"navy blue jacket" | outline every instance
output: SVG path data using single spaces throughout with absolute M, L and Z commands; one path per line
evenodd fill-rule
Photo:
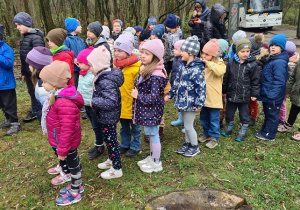
M 7 45 L 4 41 L 4 38 L 1 42 L 0 40 L 0 90 L 16 89 L 16 84 L 13 70 L 14 60 L 14 52 L 11 47 Z
M 98 123 L 103 124 L 115 124 L 119 121 L 121 112 L 121 96 L 119 88 L 121 87 L 124 82 L 124 77 L 122 71 L 119 69 L 111 69 L 106 71 L 101 72 L 98 76 L 95 77 L 94 82 L 94 87 L 92 101 L 92 109 L 96 118 Z
M 174 82 L 176 78 L 179 71 L 179 68 L 181 64 L 182 66 L 183 62 L 181 57 L 174 57 L 172 67 L 172 69 L 170 81 L 171 87 L 174 85 Z
M 287 52 L 285 51 L 284 51 L 278 55 L 274 56 L 270 56 L 265 65 L 262 71 L 261 78 L 261 85 L 260 96 L 262 101 L 265 102 L 275 105 L 276 104 L 280 104 L 283 102 L 285 95 L 286 90 L 286 86 L 288 75 L 289 68 L 288 67 L 289 57 Z

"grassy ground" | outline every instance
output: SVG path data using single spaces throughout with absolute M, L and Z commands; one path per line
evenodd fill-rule
M 182 189 L 215 187 L 231 192 L 244 195 L 249 203 L 256 209 L 300 209 L 300 172 L 299 143 L 294 142 L 289 139 L 292 134 L 278 134 L 275 142 L 265 142 L 257 140 L 254 136 L 254 130 L 261 128 L 262 120 L 261 118 L 256 126 L 248 131 L 247 142 L 239 143 L 233 140 L 237 132 L 229 138 L 221 137 L 219 146 L 212 150 L 206 148 L 200 144 L 201 151 L 200 155 L 192 158 L 188 158 L 178 155 L 174 151 L 184 143 L 184 136 L 180 131 L 183 127 L 171 127 L 169 122 L 177 117 L 176 111 L 172 104 L 166 104 L 166 118 L 165 139 L 162 145 L 163 172 L 152 174 L 148 174 L 141 172 L 136 164 L 137 161 L 147 156 L 149 152 L 149 144 L 142 142 L 141 154 L 133 158 L 122 158 L 124 177 L 113 180 L 104 180 L 100 178 L 101 170 L 97 169 L 97 164 L 107 159 L 107 152 L 97 160 L 92 161 L 88 160 L 86 152 L 94 142 L 94 137 L 90 123 L 86 120 L 82 120 L 82 142 L 79 148 L 83 169 L 83 179 L 85 186 L 85 191 L 81 202 L 69 208 L 74 209 L 127 209 L 142 208 L 149 198 L 171 191 Z M 43 136 L 38 121 L 27 124 L 21 123 L 23 129 L 17 136 L 9 137 L 5 136 L 5 130 L 0 131 L 0 209 L 15 208 L 30 209 L 55 208 L 54 199 L 58 197 L 58 190 L 68 185 L 53 186 L 50 181 L 53 176 L 47 174 L 47 169 L 58 163 L 48 143 L 46 136 Z M 18 98 L 18 113 L 21 120 L 25 117 L 30 105 L 25 85 L 19 81 L 17 90 Z M 194 124 L 199 135 L 202 130 L 198 118 Z M 299 119 L 294 127 L 299 127 Z M 5 120 L 1 114 L 0 121 Z

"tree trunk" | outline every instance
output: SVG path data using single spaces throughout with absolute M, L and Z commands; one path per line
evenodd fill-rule
M 39 0 L 39 5 L 41 10 L 40 13 L 41 11 L 41 16 L 44 22 L 44 26 L 45 32 L 46 33 L 52 29 L 56 28 L 55 27 L 54 22 L 53 24 L 53 20 L 52 18 L 50 5 L 48 0 Z

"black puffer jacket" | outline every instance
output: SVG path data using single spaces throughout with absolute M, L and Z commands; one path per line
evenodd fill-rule
M 33 29 L 27 33 L 22 35 L 20 42 L 20 50 L 21 68 L 21 73 L 23 76 L 26 75 L 31 75 L 31 73 L 28 65 L 25 60 L 28 53 L 30 51 L 35 47 L 40 46 L 44 47 L 45 46 L 43 33 L 38 29 Z
M 226 22 L 228 16 L 228 12 L 224 6 L 220 4 L 215 4 L 212 8 L 210 16 L 210 18 L 206 23 L 204 27 L 203 40 L 205 45 L 209 40 L 214 38 L 219 39 L 224 39 L 229 42 L 226 28 L 225 24 L 225 20 Z M 225 19 L 220 23 L 219 21 L 221 17 L 224 13 L 227 13 L 227 15 Z
M 230 61 L 227 66 L 226 72 L 223 79 L 223 84 L 222 91 L 226 96 L 227 100 L 234 103 L 249 103 L 251 97 L 258 97 L 260 92 L 260 81 L 259 72 L 255 57 L 250 57 L 242 64 L 239 63 L 234 59 Z
M 195 3 L 195 4 L 198 3 L 202 6 L 202 11 L 201 15 L 196 15 L 195 17 L 192 15 L 190 20 L 188 24 L 192 29 L 191 32 L 191 36 L 195 35 L 200 39 L 198 40 L 202 40 L 203 30 L 204 32 L 204 26 L 206 23 L 210 18 L 211 11 L 210 10 L 206 5 L 204 0 L 196 0 Z M 197 19 L 197 18 L 201 20 L 201 23 L 199 24 L 193 24 L 191 20 L 193 19 Z

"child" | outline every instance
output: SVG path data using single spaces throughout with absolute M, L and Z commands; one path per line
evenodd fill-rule
M 156 25 L 152 32 L 151 37 L 151 39 L 162 39 L 163 34 L 164 36 L 165 30 L 165 26 L 163 24 L 159 24 L 157 25 Z
M 135 26 L 134 28 L 136 31 L 136 33 L 134 37 L 135 41 L 134 43 L 134 47 L 135 49 L 139 49 L 139 37 L 142 31 L 143 31 L 143 27 L 140 25 Z
M 148 30 L 152 30 L 150 31 L 154 30 L 154 29 L 157 24 L 157 19 L 153 16 L 152 16 L 148 18 L 147 27 L 148 25 Z
M 222 90 L 223 76 L 226 70 L 226 66 L 222 60 L 217 57 L 219 50 L 219 43 L 217 39 L 212 39 L 204 45 L 202 53 L 202 60 L 206 63 L 205 68 L 204 75 L 205 73 L 206 91 L 206 96 L 205 105 L 202 109 L 200 115 L 200 121 L 203 127 L 203 135 L 198 140 L 202 143 L 209 141 L 205 146 L 211 149 L 217 146 L 220 136 L 219 128 L 220 129 L 219 119 L 220 111 L 223 107 L 222 102 Z
M 186 39 L 180 48 L 183 62 L 179 69 L 179 71 L 173 86 L 166 97 L 165 96 L 165 101 L 169 102 L 171 98 L 175 97 L 175 107 L 180 110 L 184 121 L 185 133 L 185 137 L 186 141 L 182 148 L 178 149 L 176 153 L 183 154 L 184 156 L 191 157 L 200 154 L 197 139 L 197 134 L 193 126 L 194 120 L 196 116 L 196 113 L 200 112 L 204 105 L 205 99 L 205 94 L 206 86 L 204 76 L 204 71 L 205 63 L 195 56 L 198 55 L 200 48 L 200 44 L 197 36 L 193 36 Z
M 133 44 L 131 40 L 125 35 L 121 35 L 114 43 L 115 56 L 114 65 L 122 70 L 124 77 L 124 84 L 120 87 L 122 103 L 121 114 L 120 118 L 121 128 L 120 132 L 121 140 L 120 150 L 121 154 L 126 154 L 127 157 L 132 157 L 138 154 L 140 150 L 141 140 L 140 141 L 141 131 L 141 126 L 133 123 L 132 118 L 132 109 L 133 99 L 131 96 L 131 91 L 134 87 L 134 82 L 138 74 L 141 64 L 138 60 L 138 57 L 132 53 L 133 48 Z
M 239 142 L 244 142 L 249 122 L 249 116 L 248 105 L 251 99 L 254 102 L 259 95 L 259 74 L 258 67 L 255 61 L 255 57 L 250 56 L 251 43 L 248 39 L 244 38 L 237 42 L 236 49 L 236 53 L 233 60 L 231 60 L 227 66 L 226 72 L 224 76 L 223 87 L 222 93 L 226 95 L 227 100 L 226 109 L 226 125 L 224 130 L 221 134 L 226 137 L 230 135 L 232 131 L 234 123 L 234 117 L 237 107 L 239 110 L 240 126 L 238 136 L 234 139 Z
M 114 49 L 113 44 L 114 46 L 114 41 L 111 37 L 110 39 L 110 30 L 108 26 L 103 25 L 103 27 L 102 25 L 103 30 L 101 34 L 105 37 L 107 42 L 109 46 L 110 51 L 112 56 L 112 59 L 114 59 Z
M 166 87 L 168 80 L 164 68 L 162 59 L 164 54 L 163 43 L 159 39 L 154 39 L 143 44 L 141 54 L 141 61 L 143 65 L 140 68 L 140 73 L 135 82 L 135 88 L 132 90 L 131 95 L 134 99 L 133 123 L 144 126 L 145 134 L 150 136 L 150 156 L 138 162 L 138 164 L 143 172 L 149 173 L 156 172 L 163 170 L 161 160 L 160 162 L 161 147 L 159 133 L 159 126 L 163 117 L 164 103 L 164 88 Z
M 122 166 L 120 152 L 117 137 L 116 125 L 120 118 L 121 108 L 121 94 L 119 88 L 123 85 L 124 79 L 122 72 L 118 69 L 111 69 L 109 60 L 110 56 L 110 52 L 103 46 L 100 46 L 92 51 L 87 58 L 90 66 L 89 67 L 95 77 L 93 87 L 93 96 L 90 105 L 92 107 L 93 113 L 97 121 L 97 125 L 102 138 L 105 142 L 108 150 L 109 159 L 102 163 L 98 164 L 98 168 L 103 169 L 109 169 L 101 174 L 102 179 L 110 179 L 122 177 Z
M 263 109 L 265 116 L 264 123 L 260 131 L 255 134 L 256 138 L 263 140 L 274 141 L 275 139 L 279 123 L 280 107 L 285 97 L 286 85 L 287 80 L 288 76 L 288 66 L 289 58 L 288 54 L 285 50 L 287 40 L 286 35 L 282 34 L 278 34 L 273 37 L 269 42 L 270 50 L 270 54 L 269 58 L 264 67 L 261 76 L 261 84 L 260 97 L 263 104 Z
M 15 16 L 13 21 L 17 27 L 17 28 L 22 36 L 20 42 L 20 51 L 21 67 L 22 81 L 26 83 L 28 92 L 30 96 L 31 102 L 31 110 L 28 114 L 23 120 L 25 122 L 29 122 L 35 119 L 37 119 L 35 97 L 34 90 L 34 86 L 31 79 L 31 73 L 29 69 L 29 66 L 25 61 L 27 55 L 30 50 L 35 47 L 40 46 L 44 47 L 45 46 L 43 33 L 38 29 L 33 29 L 32 26 L 32 19 L 30 15 L 24 12 L 20 12 Z
M 14 52 L 11 47 L 6 44 L 3 38 L 4 34 L 4 26 L 0 24 L 0 75 L 1 73 L 0 82 L 0 107 L 3 111 L 5 115 L 6 120 L 0 124 L 0 129 L 7 128 L 11 128 L 5 134 L 10 136 L 17 134 L 21 127 L 18 121 L 17 110 L 17 106 L 16 85 L 15 79 L 13 71 L 14 59 Z
M 291 103 L 292 103 L 288 119 L 289 120 L 285 121 L 283 125 L 278 127 L 278 131 L 282 133 L 287 132 L 291 132 L 294 124 L 300 111 L 300 64 L 298 63 L 295 68 L 292 72 L 287 83 L 286 92 L 286 98 L 290 98 Z M 290 138 L 295 141 L 300 141 L 300 127 L 297 133 L 293 136 Z
M 123 22 L 119 19 L 115 19 L 115 21 L 114 19 L 112 23 L 113 25 L 113 30 L 111 38 L 115 41 L 122 33 Z
M 143 43 L 145 40 L 149 40 L 151 36 L 152 32 L 151 30 L 145 29 L 141 32 L 141 33 L 139 37 L 139 41 L 140 45 L 142 41 Z
M 82 31 L 82 26 L 80 25 L 80 21 L 74 18 L 67 18 L 65 21 L 65 25 L 67 29 L 67 36 L 64 42 L 64 45 L 74 52 L 74 58 L 76 59 L 79 53 L 86 48 L 84 41 L 79 37 L 79 33 L 80 35 Z M 74 64 L 74 69 L 73 80 L 76 88 L 78 87 L 79 71 L 80 71 L 79 67 Z
M 233 42 L 230 47 L 228 54 L 230 60 L 233 60 L 234 59 L 234 55 L 236 52 L 236 46 L 237 42 L 243 38 L 246 38 L 247 36 L 245 32 L 241 30 L 239 30 L 233 34 L 232 38 L 232 42 Z
M 43 86 L 45 90 L 51 93 L 50 98 L 44 103 L 41 126 L 42 124 L 43 133 L 48 135 L 48 140 L 59 160 L 66 160 L 67 167 L 71 173 L 71 185 L 63 189 L 58 193 L 63 196 L 55 200 L 55 204 L 63 206 L 79 202 L 81 199 L 81 193 L 84 191 L 81 176 L 81 165 L 77 149 L 81 142 L 80 109 L 84 106 L 84 102 L 80 93 L 76 91 L 75 87 L 67 84 L 71 78 L 70 66 L 65 62 L 56 60 L 49 65 L 43 68 L 40 74 L 40 77 L 43 81 Z
M 57 60 L 62 61 L 63 61 L 69 64 L 71 73 L 71 78 L 69 82 L 70 85 L 74 85 L 73 75 L 74 73 L 74 52 L 72 51 L 67 47 L 63 44 L 67 36 L 67 34 L 65 30 L 61 28 L 57 28 L 48 32 L 46 39 L 48 43 L 51 53 L 52 51 L 53 57 L 53 61 Z

